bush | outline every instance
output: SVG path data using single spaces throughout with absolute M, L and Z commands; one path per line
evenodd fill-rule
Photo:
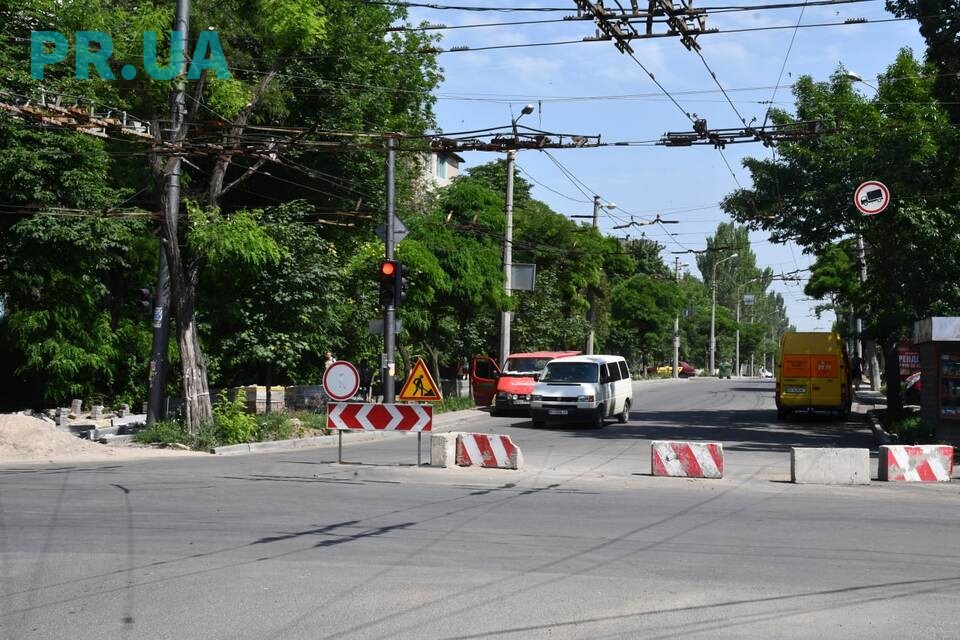
M 175 443 L 186 444 L 190 443 L 191 438 L 187 432 L 184 424 L 173 420 L 168 420 L 164 421 L 159 421 L 149 428 L 142 429 L 134 435 L 134 441 L 141 443 L 157 443 L 168 444 Z
M 921 420 L 920 416 L 910 416 L 898 420 L 889 425 L 888 430 L 897 436 L 897 442 L 904 444 L 930 444 L 935 442 L 934 433 L 932 428 Z
M 266 441 L 283 440 L 290 439 L 296 437 L 302 437 L 303 433 L 303 428 L 296 428 L 290 417 L 284 413 L 271 413 L 257 418 L 257 426 L 256 441 L 262 442 Z
M 218 402 L 213 409 L 213 413 L 217 439 L 224 445 L 240 444 L 255 441 L 258 425 L 256 417 L 246 413 L 243 401 L 238 395 L 231 401 L 224 390 L 219 395 Z
M 466 397 L 449 397 L 438 403 L 433 403 L 433 414 L 437 414 L 474 408 L 475 404 L 472 397 L 468 396 Z

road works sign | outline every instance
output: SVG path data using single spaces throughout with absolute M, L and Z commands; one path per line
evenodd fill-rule
M 435 382 L 429 372 L 422 358 L 418 358 L 397 399 L 409 401 L 442 401 L 442 394 L 439 387 Z
M 331 399 L 339 401 L 350 399 L 356 394 L 359 388 L 359 374 L 355 366 L 346 361 L 336 361 L 329 366 L 324 373 L 322 383 L 325 391 Z
M 330 403 L 328 407 L 328 427 L 339 430 L 392 431 L 422 432 L 432 430 L 432 405 L 406 404 Z
M 889 204 L 890 198 L 890 194 L 889 190 L 883 183 L 876 181 L 868 181 L 861 184 L 856 190 L 854 194 L 854 202 L 858 210 L 865 215 L 875 215 L 884 211 Z

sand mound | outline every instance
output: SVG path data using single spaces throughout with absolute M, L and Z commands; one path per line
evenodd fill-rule
M 60 457 L 101 452 L 104 447 L 96 443 L 85 441 L 69 433 L 59 430 L 55 426 L 33 417 L 19 414 L 0 414 L 0 458 L 37 458 Z
M 116 447 L 83 440 L 69 433 L 60 430 L 55 426 L 34 417 L 20 414 L 0 414 L 0 461 L 46 461 L 123 459 L 193 455 L 206 455 L 196 452 L 140 447 Z

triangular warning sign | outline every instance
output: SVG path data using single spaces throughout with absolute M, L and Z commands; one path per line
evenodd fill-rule
M 442 394 L 439 387 L 434 381 L 422 358 L 418 358 L 397 399 L 408 401 L 443 401 Z

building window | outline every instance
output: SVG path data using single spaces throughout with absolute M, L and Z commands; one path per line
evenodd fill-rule
M 438 155 L 437 158 L 437 176 L 441 178 L 447 178 L 447 168 L 446 157 Z

